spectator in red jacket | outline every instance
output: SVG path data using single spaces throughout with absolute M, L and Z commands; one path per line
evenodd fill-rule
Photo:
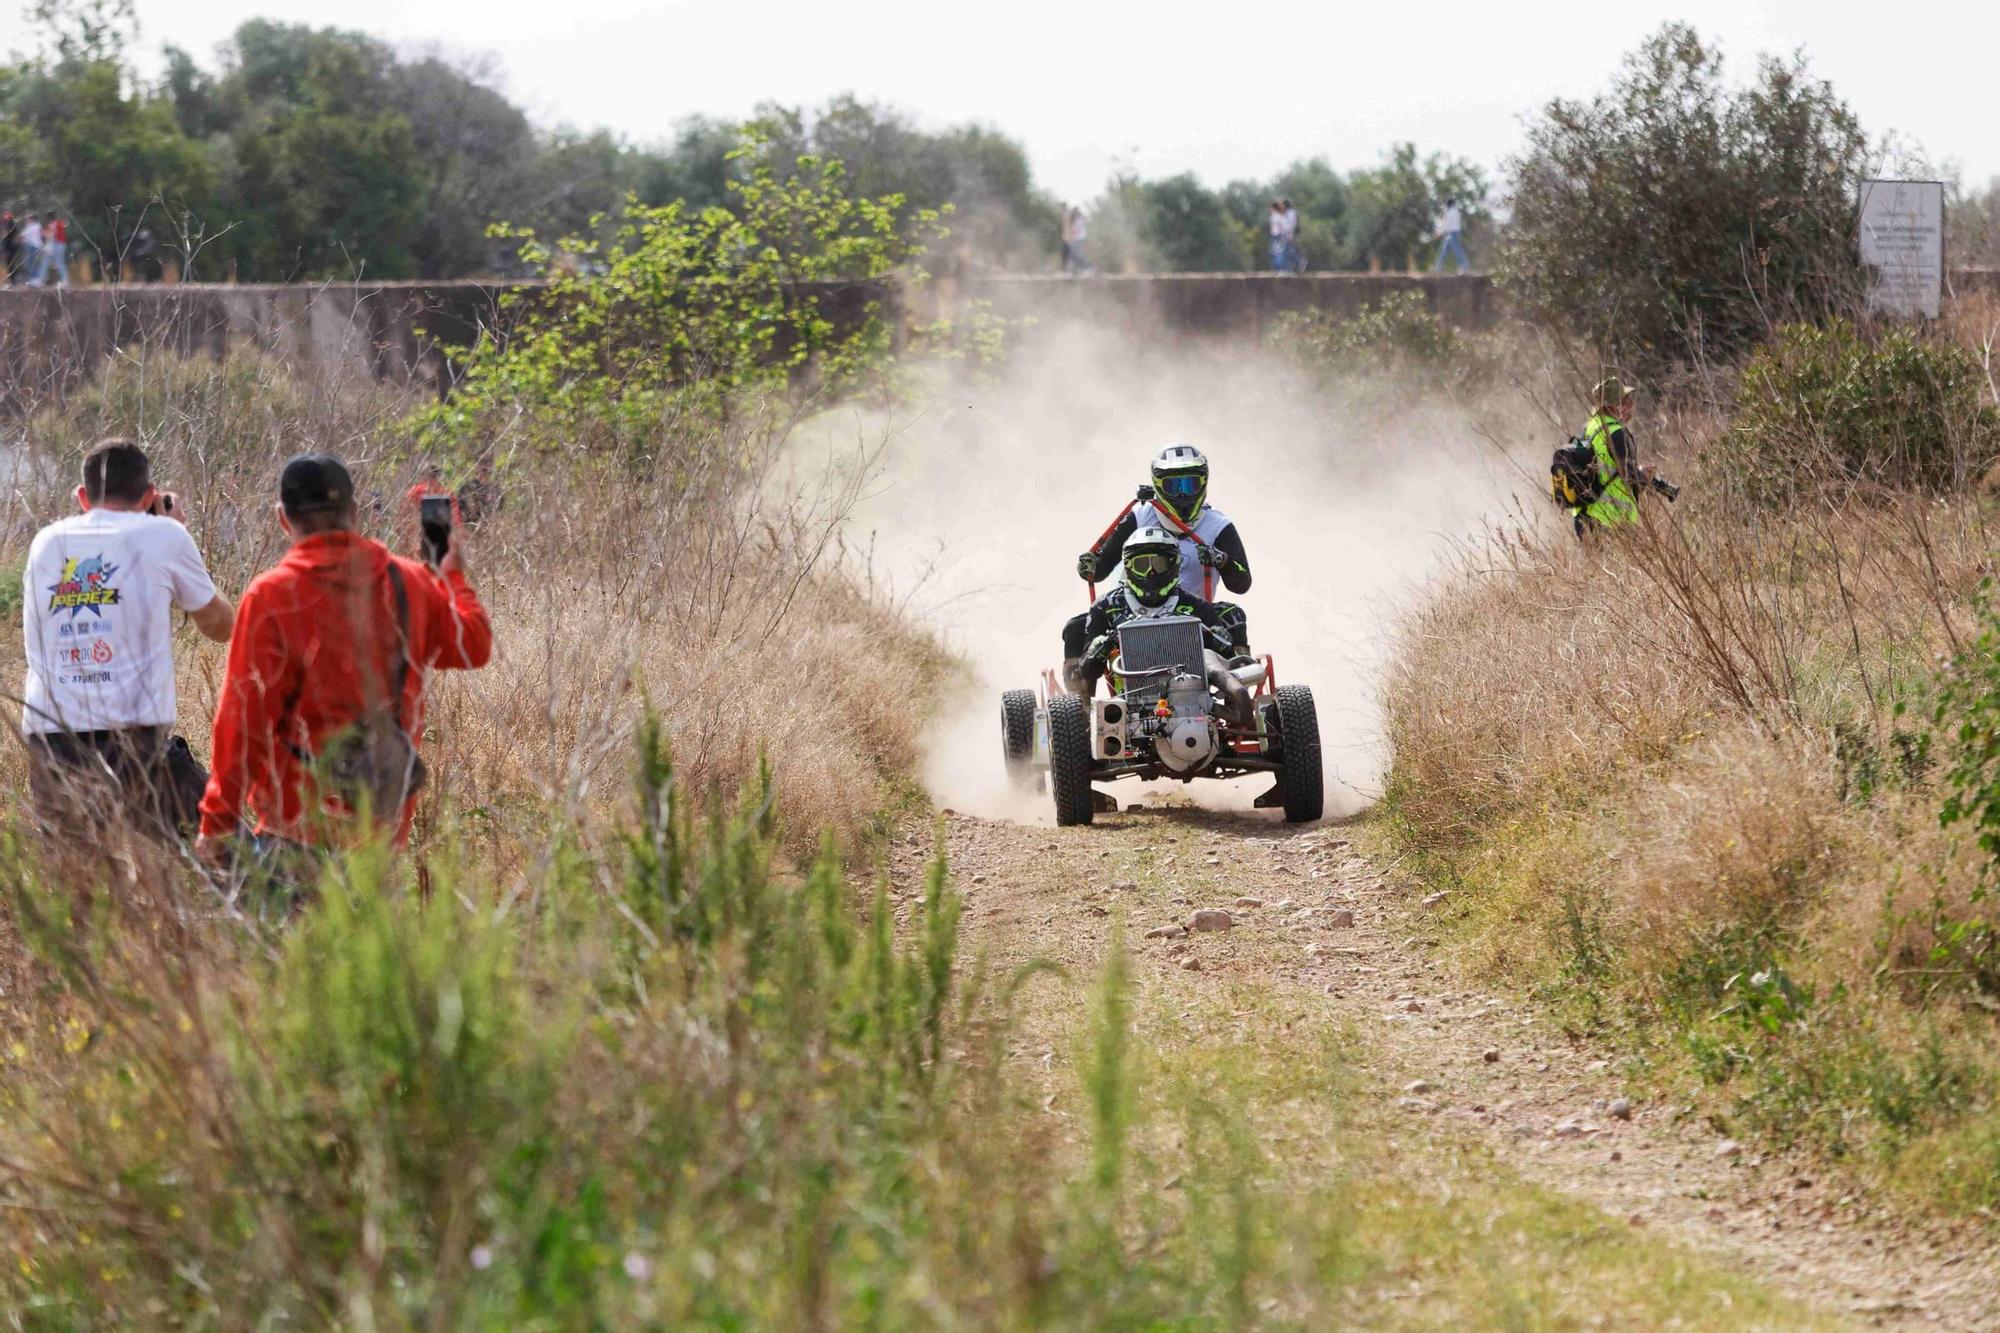
M 374 808 L 399 843 L 406 839 L 422 771 L 416 752 L 429 670 L 479 668 L 492 656 L 492 629 L 465 572 L 457 530 L 435 571 L 355 532 L 357 513 L 353 480 L 339 458 L 319 453 L 290 459 L 281 476 L 278 518 L 294 544 L 276 567 L 252 581 L 238 610 L 212 737 L 212 774 L 201 805 L 200 850 L 212 857 L 245 828 L 259 837 L 321 847 L 344 845 L 365 836 L 356 791 L 397 793 Z

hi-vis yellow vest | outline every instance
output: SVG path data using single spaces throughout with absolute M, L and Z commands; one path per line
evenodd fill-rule
M 1586 424 L 1584 437 L 1594 454 L 1602 489 L 1598 498 L 1583 511 L 1594 522 L 1606 528 L 1634 523 L 1638 520 L 1638 505 L 1610 445 L 1611 434 L 1623 424 L 1610 412 L 1598 412 Z

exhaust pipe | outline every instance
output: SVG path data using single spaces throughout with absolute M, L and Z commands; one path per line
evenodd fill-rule
M 1255 711 L 1248 685 L 1263 680 L 1263 668 L 1260 664 L 1252 668 L 1230 669 L 1220 656 L 1211 650 L 1208 654 L 1208 682 L 1222 695 L 1225 719 L 1233 728 L 1250 729 L 1255 727 Z M 1253 670 L 1258 674 L 1247 684 L 1238 673 Z

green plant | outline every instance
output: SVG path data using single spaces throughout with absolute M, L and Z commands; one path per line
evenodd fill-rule
M 1512 165 L 1514 209 L 1499 270 L 1521 306 L 1567 334 L 1580 335 L 1616 364 L 1647 368 L 1737 352 L 1762 338 L 1771 321 L 1848 308 L 1860 286 L 1851 224 L 1857 185 L 1867 160 L 1867 139 L 1848 107 L 1802 61 L 1763 60 L 1755 81 L 1739 88 L 1724 77 L 1722 59 L 1685 23 L 1669 23 L 1627 56 L 1611 90 L 1587 102 L 1554 101 L 1530 128 L 1528 147 Z
M 1269 345 L 1328 390 L 1368 396 L 1396 395 L 1419 383 L 1429 389 L 1465 384 L 1477 376 L 1486 364 L 1484 349 L 1476 338 L 1461 333 L 1431 310 L 1427 296 L 1418 290 L 1394 293 L 1352 315 L 1340 315 L 1318 310 L 1285 312 L 1272 324 Z
M 2000 994 L 2000 935 L 1990 907 L 2000 880 L 2000 614 L 1993 602 L 1994 583 L 1990 578 L 1980 585 L 1980 634 L 1953 659 L 1939 684 L 1933 719 L 1944 754 L 1942 777 L 1945 794 L 1939 810 L 1939 824 L 1946 829 L 1964 829 L 1982 855 L 1977 882 L 1970 896 L 1971 916 L 1939 923 L 1936 962 L 1963 970 L 1973 983 L 1990 994 Z
M 23 573 L 20 562 L 9 560 L 0 565 L 0 618 L 11 619 L 20 613 L 23 596 Z
M 733 208 L 693 209 L 678 201 L 655 207 L 629 200 L 609 241 L 574 236 L 552 243 L 524 230 L 498 226 L 495 236 L 520 246 L 523 260 L 548 280 L 541 291 L 512 291 L 504 298 L 506 333 L 485 338 L 468 353 L 453 399 L 416 415 L 418 433 L 452 441 L 477 436 L 499 417 L 526 411 L 563 438 L 634 440 L 656 431 L 663 419 L 719 417 L 763 397 L 790 398 L 793 389 L 842 393 L 861 386 L 888 361 L 897 321 L 887 280 L 921 281 L 916 262 L 943 233 L 941 210 L 905 212 L 901 196 L 857 197 L 849 192 L 841 163 L 802 154 L 781 174 L 752 134 L 738 151 L 745 174 L 728 182 Z
M 1720 445 L 1720 463 L 1748 498 L 1764 504 L 1790 504 L 1809 494 L 1842 493 L 1858 486 L 1919 487 L 1932 490 L 1955 489 L 1977 479 L 2000 453 L 2000 412 L 1985 401 L 1988 390 L 1983 367 L 1968 348 L 1900 326 L 1869 332 L 1842 318 L 1823 326 L 1788 324 L 1747 362 L 1736 380 L 1736 419 Z
M 1905 701 L 1898 700 L 1892 712 L 1898 723 L 1889 730 L 1886 747 L 1877 741 L 1871 731 L 1851 721 L 1836 722 L 1833 728 L 1835 761 L 1840 799 L 1866 806 L 1884 792 L 1911 790 L 1923 784 L 1933 765 L 1933 733 L 1920 726 L 1906 726 L 1899 723 L 1908 710 Z

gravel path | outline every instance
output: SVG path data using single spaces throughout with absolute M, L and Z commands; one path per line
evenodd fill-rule
M 1101 817 L 1093 828 L 1057 830 L 943 814 L 955 881 L 966 894 L 969 942 L 1008 962 L 1039 956 L 1086 969 L 1100 955 L 1117 916 L 1125 921 L 1135 968 L 1173 968 L 1231 982 L 1305 988 L 1363 1033 L 1370 1053 L 1369 1094 L 1391 1100 L 1405 1114 L 1476 1133 L 1521 1176 L 1585 1200 L 1671 1243 L 1718 1255 L 1794 1298 L 1865 1325 L 2000 1329 L 2000 1248 L 1990 1228 L 1918 1224 L 1873 1204 L 1853 1181 L 1728 1140 L 1684 1106 L 1652 1103 L 1624 1088 L 1614 1053 L 1570 1038 L 1540 1020 L 1523 1001 L 1467 988 L 1430 956 L 1418 893 L 1354 850 L 1338 827 L 1293 828 L 1262 814 L 1223 814 L 1180 807 Z M 895 846 L 890 874 L 900 902 L 912 902 L 932 834 L 914 822 Z

